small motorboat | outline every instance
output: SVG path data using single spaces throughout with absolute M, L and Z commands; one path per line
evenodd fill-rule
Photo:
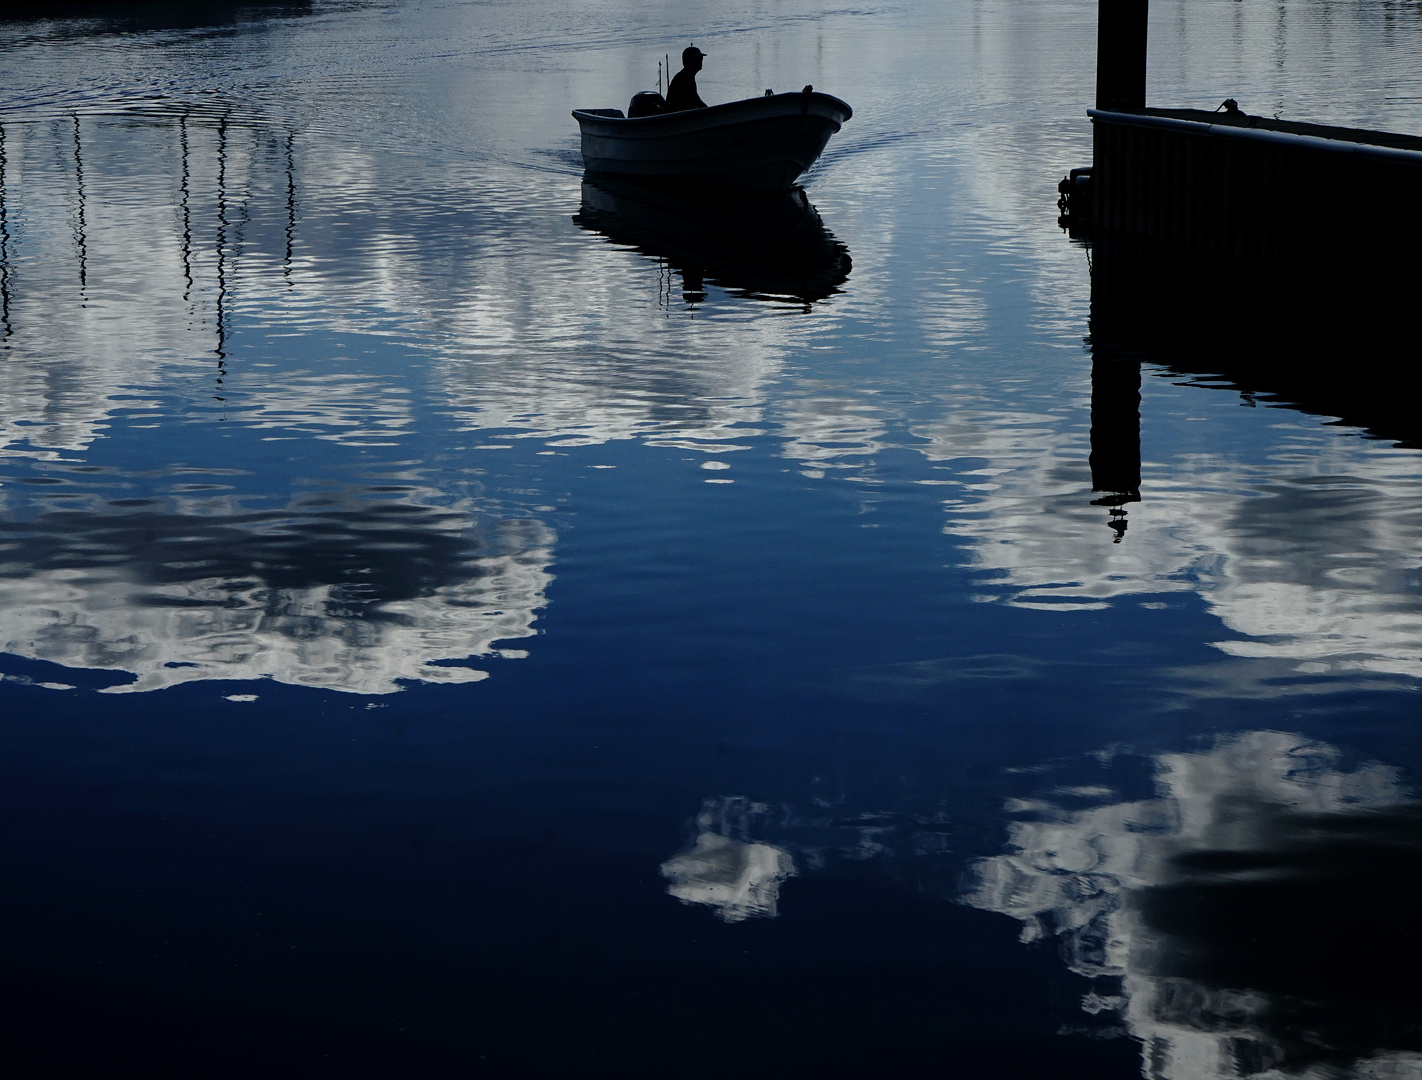
M 629 118 L 619 109 L 582 109 L 572 111 L 581 128 L 581 146 L 585 169 L 591 174 L 634 177 L 644 181 L 676 181 L 699 185 L 775 191 L 788 190 L 817 159 L 830 138 L 852 114 L 852 108 L 842 100 L 809 88 L 797 93 L 772 94 L 697 109 Z

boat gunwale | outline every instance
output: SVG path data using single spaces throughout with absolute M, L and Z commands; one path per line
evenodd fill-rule
M 756 119 L 772 119 L 791 116 L 799 112 L 808 111 L 806 103 L 839 113 L 837 123 L 841 124 L 852 117 L 854 111 L 846 102 L 834 96 L 817 91 L 807 94 L 802 91 L 741 99 L 700 108 L 640 117 L 613 117 L 582 109 L 571 110 L 581 126 L 603 124 L 621 134 L 637 137 L 671 133 L 658 131 L 663 127 L 695 131 Z M 755 117 L 738 117 L 733 115 L 740 112 L 769 114 Z M 765 105 L 775 105 L 774 109 L 766 110 Z

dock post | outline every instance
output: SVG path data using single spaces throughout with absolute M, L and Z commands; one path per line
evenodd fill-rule
M 1148 0 L 1098 0 L 1098 53 L 1096 95 L 1096 109 L 1120 111 L 1144 109 L 1146 99 L 1146 62 L 1148 19 Z

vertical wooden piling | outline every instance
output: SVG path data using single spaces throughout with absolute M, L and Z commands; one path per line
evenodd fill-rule
M 1096 108 L 1111 110 L 1130 110 L 1144 108 L 1146 99 L 1146 59 L 1148 16 L 1148 0 L 1098 0 L 1098 40 Z

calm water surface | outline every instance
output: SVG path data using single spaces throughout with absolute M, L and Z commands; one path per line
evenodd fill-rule
M 1088 254 L 1055 227 L 1055 181 L 1089 159 L 1095 5 L 1031 0 L 824 9 L 799 1 L 723 4 L 696 23 L 674 5 L 410 2 L 253 9 L 175 21 L 87 18 L 0 23 L 0 785 L 6 1051 L 23 1075 L 287 1075 L 870 1074 L 1030 1077 L 1422 1076 L 1418 940 L 1422 646 L 1422 479 L 1418 451 L 1213 379 L 1219 360 L 1141 368 L 1139 502 L 1093 492 L 1092 437 L 1136 422 L 1093 395 Z M 1412 4 L 1154 3 L 1149 94 L 1156 101 L 1422 132 L 1422 16 Z M 700 93 L 712 102 L 813 83 L 856 109 L 806 183 L 809 204 L 686 215 L 584 184 L 571 107 L 620 107 L 691 40 L 709 54 Z M 1365 380 L 1369 357 L 1339 358 Z

